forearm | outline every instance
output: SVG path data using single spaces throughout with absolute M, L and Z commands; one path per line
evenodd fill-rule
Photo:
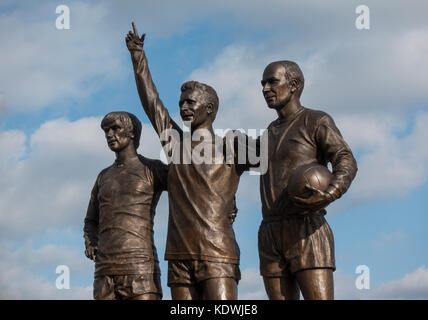
M 88 246 L 97 247 L 98 243 L 99 219 L 99 213 L 98 209 L 99 205 L 97 198 L 98 192 L 98 183 L 100 176 L 99 174 L 91 192 L 90 200 L 88 206 L 85 219 L 84 220 L 84 227 L 83 229 L 84 233 L 85 245 L 88 250 Z
M 336 199 L 340 197 L 347 191 L 356 175 L 357 171 L 357 164 L 355 159 L 351 151 L 344 149 L 337 156 L 333 163 L 332 161 L 333 177 L 327 190 L 328 194 L 329 193 Z
M 90 247 L 97 247 L 98 245 L 98 224 L 94 223 L 93 221 L 89 221 L 85 218 L 84 233 L 85 246 L 87 250 Z
M 333 121 L 330 117 L 324 117 L 317 131 L 317 142 L 320 147 L 323 158 L 331 163 L 333 177 L 326 192 L 330 194 L 334 200 L 342 196 L 347 191 L 356 175 L 357 171 L 357 164 L 350 148 L 343 138 Z
M 171 127 L 171 120 L 168 112 L 160 99 L 155 85 L 151 76 L 144 50 L 136 51 L 131 52 L 131 56 L 133 65 L 135 78 L 138 92 L 143 108 L 158 135 L 160 135 L 162 131 Z

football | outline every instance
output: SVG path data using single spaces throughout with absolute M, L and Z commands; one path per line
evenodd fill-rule
M 304 186 L 309 185 L 319 190 L 324 191 L 326 190 L 330 182 L 332 175 L 328 168 L 322 165 L 315 163 L 304 165 L 297 168 L 291 176 L 288 183 L 287 190 L 289 195 L 293 197 L 295 196 L 303 198 L 308 198 L 312 195 L 313 191 Z

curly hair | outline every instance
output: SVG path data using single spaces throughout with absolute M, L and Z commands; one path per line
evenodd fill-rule
M 127 131 L 134 134 L 133 142 L 136 150 L 137 148 L 138 150 L 141 135 L 142 127 L 141 123 L 137 117 L 133 114 L 123 111 L 118 111 L 114 112 L 111 112 L 106 115 L 101 122 L 101 128 L 105 125 L 107 121 L 113 121 L 119 119 L 124 126 Z

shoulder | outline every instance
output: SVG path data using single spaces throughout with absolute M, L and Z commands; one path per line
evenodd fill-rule
M 324 111 L 320 110 L 312 109 L 304 107 L 304 114 L 303 114 L 305 121 L 315 126 L 322 125 L 322 124 L 327 125 L 334 124 L 334 122 L 332 118 L 329 114 Z
M 113 168 L 114 165 L 111 165 L 107 167 L 103 169 L 102 169 L 98 175 L 98 177 L 101 177 L 106 173 Z
M 331 117 L 325 111 L 314 109 L 304 107 L 304 116 L 313 120 L 317 121 L 326 117 Z
M 139 154 L 138 155 L 139 159 L 142 164 L 149 170 L 153 172 L 154 171 L 162 170 L 166 170 L 168 169 L 168 165 L 165 164 L 161 161 L 157 159 L 153 159 L 145 157 Z

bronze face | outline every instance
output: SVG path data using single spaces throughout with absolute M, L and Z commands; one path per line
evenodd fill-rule
M 110 149 L 115 152 L 119 152 L 124 149 L 128 147 L 131 142 L 132 144 L 133 133 L 128 131 L 120 120 L 119 118 L 114 120 L 106 121 L 103 125 L 102 129 L 104 130 L 107 143 Z
M 278 63 L 270 65 L 265 69 L 261 83 L 263 87 L 262 91 L 269 108 L 278 109 L 284 106 L 289 102 L 294 91 L 286 77 L 286 72 L 284 66 Z
M 209 125 L 213 122 L 210 116 L 211 110 L 210 106 L 205 101 L 205 94 L 201 90 L 197 89 L 191 90 L 190 89 L 182 92 L 179 103 L 180 109 L 180 114 L 184 122 L 191 122 L 191 126 L 195 129 Z

